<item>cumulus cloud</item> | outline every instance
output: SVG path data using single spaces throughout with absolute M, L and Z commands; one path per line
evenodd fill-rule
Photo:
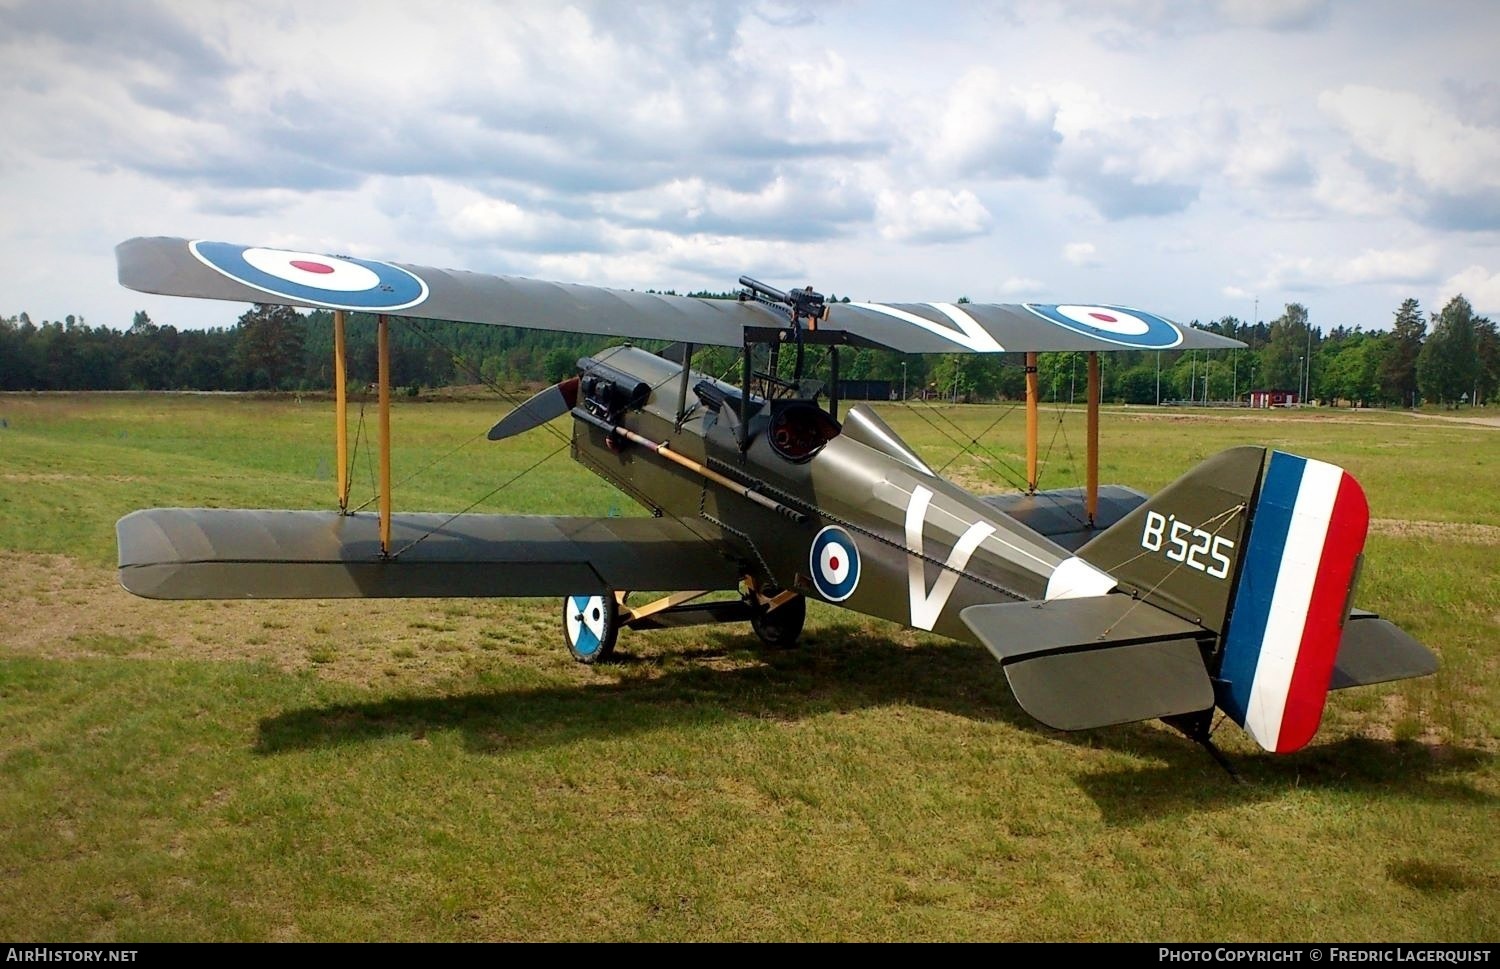
M 187 8 L 142 7 L 99 17 L 105 26 L 121 20 L 119 32 L 68 26 L 89 17 L 44 15 L 50 7 L 32 4 L 4 11 L 15 44 L 43 38 L 68 65 L 47 95 L 69 85 L 98 104 L 81 135 L 75 115 L 65 125 L 40 114 L 31 133 L 45 151 L 64 158 L 89 153 L 149 174 L 233 189 L 356 187 L 373 174 L 507 180 L 557 192 L 643 188 L 690 176 L 745 190 L 766 185 L 786 160 L 853 159 L 881 150 L 885 126 L 871 98 L 836 60 L 790 68 L 741 52 L 737 27 L 747 15 L 744 4 L 635 5 L 627 14 L 616 4 L 522 4 L 469 10 L 469 29 L 458 35 L 441 22 L 396 16 L 394 8 L 329 9 L 315 21 L 295 17 L 236 20 L 232 28 Z M 136 79 L 161 76 L 158 86 L 190 95 L 164 110 Z M 75 66 L 102 48 L 110 54 L 110 74 L 88 77 Z M 361 53 L 357 58 L 327 57 L 326 35 Z M 399 37 L 377 29 L 383 21 L 401 23 Z
M 751 191 L 713 183 L 700 177 L 673 180 L 667 184 L 600 198 L 596 208 L 621 223 L 686 232 L 712 232 L 748 235 L 792 235 L 805 239 L 825 239 L 839 234 L 855 224 L 867 223 L 875 216 L 875 192 L 853 169 L 834 172 L 805 170 L 801 165 L 779 166 L 776 176 Z
M 1424 217 L 1440 225 L 1468 229 L 1500 229 L 1500 127 L 1465 123 L 1429 100 L 1411 92 L 1355 85 L 1321 93 L 1318 103 L 1347 136 L 1354 151 L 1387 167 L 1393 188 L 1411 190 Z
M 880 232 L 885 239 L 903 242 L 947 242 L 980 235 L 988 231 L 993 218 L 974 193 L 966 189 L 957 191 L 937 188 L 924 188 L 908 193 L 890 191 L 882 192 L 877 203 Z
M 1173 38 L 1240 29 L 1252 29 L 1283 33 L 1306 31 L 1322 25 L 1328 17 L 1331 0 L 1159 0 L 1071 0 L 1061 5 L 1069 22 L 1084 25 L 1103 45 L 1117 49 L 1135 49 L 1156 38 Z
M 1488 316 L 1492 319 L 1500 318 L 1500 271 L 1491 271 L 1481 265 L 1471 265 L 1444 280 L 1430 304 L 1434 306 L 1441 306 L 1454 296 L 1461 294 L 1467 298 L 1477 313 Z
M 1065 138 L 1057 165 L 1068 187 L 1089 201 L 1108 219 L 1171 214 L 1184 210 L 1198 198 L 1205 183 L 1223 168 L 1226 145 L 1234 135 L 1233 117 L 1215 105 L 1208 105 L 1192 116 L 1166 118 L 1122 115 L 1083 128 Z
M 1012 297 L 1021 296 L 1037 296 L 1046 293 L 1046 286 L 1042 281 L 1027 277 L 1008 277 L 997 287 L 1000 295 Z
M 1066 244 L 1063 248 L 1063 258 L 1070 264 L 1080 267 L 1095 267 L 1101 264 L 1094 244 L 1089 242 L 1074 242 Z
M 931 147 L 932 161 L 950 171 L 967 176 L 996 177 L 1040 177 L 1048 173 L 1061 137 L 1054 127 L 1058 108 L 1047 94 L 1037 91 L 1024 92 L 1012 86 L 998 70 L 978 67 L 965 74 L 948 93 L 946 109 Z
M 1453 44 L 1453 31 L 1406 36 L 1399 64 L 1384 58 L 1408 14 L 1376 16 L 1316 0 L 1082 0 L 939 6 L 922 14 L 795 0 L 520 0 L 462 5 L 459 15 L 432 17 L 399 0 L 307 5 L 288 0 L 135 0 L 0 0 L 0 203 L 11 217 L 0 239 L 0 290 L 22 293 L 42 288 L 37 263 L 83 265 L 130 318 L 106 261 L 113 242 L 142 232 L 182 233 L 621 285 L 723 288 L 739 271 L 794 281 L 807 269 L 875 298 L 984 290 L 1000 296 L 1046 296 L 1034 273 L 1063 291 L 1098 275 L 1102 248 L 1127 300 L 1173 291 L 1180 317 L 1218 315 L 1225 280 L 1264 295 L 1262 280 L 1321 290 L 1320 307 L 1385 278 L 1434 284 L 1493 262 L 1491 233 L 1500 223 L 1500 93 L 1479 42 Z M 1495 34 L 1500 8 L 1474 3 L 1455 15 L 1453 30 L 1475 39 Z M 74 282 L 46 282 L 59 305 L 83 290 Z M 1286 71 L 1284 64 L 1317 49 L 1316 71 Z M 1318 91 L 1328 77 L 1386 80 Z
M 1429 283 L 1435 280 L 1439 263 L 1436 247 L 1425 245 L 1408 249 L 1367 249 L 1351 257 L 1297 256 L 1280 256 L 1275 258 L 1259 287 L 1261 291 L 1274 291 L 1282 288 L 1297 291 L 1314 291 L 1337 285 L 1353 285 L 1373 283 L 1389 283 L 1398 284 Z

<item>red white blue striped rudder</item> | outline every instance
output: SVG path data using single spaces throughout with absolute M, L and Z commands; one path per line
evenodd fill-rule
M 1369 520 L 1368 504 L 1359 483 L 1340 467 L 1273 450 L 1256 499 L 1227 627 L 1217 686 L 1218 704 L 1266 750 L 1285 753 L 1305 747 L 1318 729 L 1353 592 Z

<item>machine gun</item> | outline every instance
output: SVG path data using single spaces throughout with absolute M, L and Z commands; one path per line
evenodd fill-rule
M 740 301 L 754 301 L 788 314 L 789 323 L 793 330 L 800 332 L 802 321 L 806 319 L 809 330 L 816 330 L 818 322 L 827 319 L 828 311 L 824 296 L 814 290 L 810 285 L 802 289 L 794 289 L 789 292 L 783 292 L 743 274 L 738 280 L 745 288 L 739 295 Z

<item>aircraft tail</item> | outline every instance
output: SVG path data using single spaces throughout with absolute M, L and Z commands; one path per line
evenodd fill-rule
M 1120 590 L 1197 625 L 1214 636 L 1205 657 L 1217 704 L 1267 750 L 1289 753 L 1306 745 L 1318 728 L 1352 605 L 1369 517 L 1365 495 L 1356 480 L 1337 466 L 1257 446 L 1228 449 L 1194 468 L 1081 549 L 1077 555 L 1117 579 Z
M 1209 458 L 1120 519 L 1054 571 L 1044 601 L 971 606 L 961 614 L 971 631 L 1000 660 L 1019 703 L 1033 716 L 1059 729 L 1081 729 L 1156 717 L 1205 726 L 1214 706 L 1220 707 L 1267 750 L 1285 753 L 1305 747 L 1319 726 L 1328 690 L 1432 674 L 1438 666 L 1432 652 L 1391 623 L 1352 605 L 1368 522 L 1368 508 L 1360 486 L 1343 468 L 1261 447 L 1238 447 Z

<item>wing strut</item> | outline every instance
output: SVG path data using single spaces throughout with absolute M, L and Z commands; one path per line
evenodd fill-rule
M 1028 494 L 1036 494 L 1038 481 L 1038 355 L 1036 351 L 1028 351 L 1025 356 L 1026 399 L 1027 489 Z
M 384 313 L 378 316 L 379 435 L 380 439 L 379 470 L 379 531 L 382 558 L 389 557 L 391 545 L 391 450 L 390 393 L 389 319 Z
M 350 479 L 347 454 L 347 384 L 345 330 L 345 310 L 334 311 L 334 373 L 337 479 L 337 500 L 341 514 L 348 514 L 348 504 L 350 492 Z
M 1101 391 L 1100 366 L 1097 351 L 1088 351 L 1088 386 L 1086 464 L 1087 468 L 1086 487 L 1086 516 L 1090 528 L 1094 527 L 1098 504 L 1099 487 L 1098 466 L 1099 438 L 1099 410 Z

